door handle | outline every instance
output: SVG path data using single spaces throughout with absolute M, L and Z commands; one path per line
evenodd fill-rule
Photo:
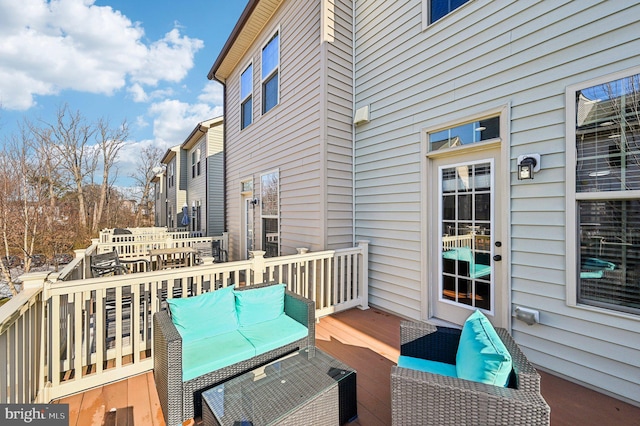
M 498 254 L 496 255 L 494 255 L 493 258 L 494 261 L 500 261 L 502 260 L 502 256 Z

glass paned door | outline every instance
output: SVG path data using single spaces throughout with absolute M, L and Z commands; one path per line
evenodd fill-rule
M 243 246 L 245 259 L 249 259 L 250 257 L 249 253 L 254 250 L 253 244 L 254 238 L 253 231 L 254 233 L 253 224 L 254 208 L 254 204 L 252 203 L 253 197 L 251 196 L 249 197 L 244 197 L 244 218 L 243 223 L 244 233 L 244 241 Z
M 436 209 L 432 230 L 438 237 L 432 239 L 434 256 L 429 263 L 434 266 L 432 275 L 430 296 L 432 301 L 433 316 L 448 321 L 461 324 L 474 309 L 481 309 L 489 315 L 495 315 L 502 299 L 499 286 L 500 276 L 495 265 L 499 265 L 501 244 L 498 237 L 501 233 L 497 231 L 496 208 L 499 202 L 495 183 L 497 156 L 489 156 L 485 153 L 480 155 L 476 153 L 460 162 L 450 159 L 435 160 L 433 164 L 432 204 Z
M 492 266 L 490 261 L 491 255 L 491 196 L 491 162 L 442 167 L 440 171 L 441 193 L 440 226 L 441 244 L 441 287 L 440 296 L 442 300 L 488 310 L 492 308 L 491 280 Z

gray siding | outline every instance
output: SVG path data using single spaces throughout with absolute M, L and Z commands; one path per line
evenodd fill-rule
M 185 173 L 188 186 L 187 191 L 187 203 L 190 209 L 195 201 L 196 205 L 199 201 L 201 208 L 201 221 L 200 228 L 195 231 L 207 230 L 207 207 L 206 170 L 206 158 L 207 154 L 206 147 L 206 137 L 204 134 L 190 150 L 180 150 L 186 153 Z M 193 175 L 192 166 L 192 154 L 197 152 L 200 149 L 200 175 Z M 191 224 L 189 229 L 193 229 L 193 224 Z
M 350 84 L 350 55 L 347 60 L 341 59 L 351 42 L 350 32 L 345 29 L 351 18 L 335 20 L 336 35 L 342 39 L 347 34 L 349 38 L 338 43 L 322 43 L 321 24 L 323 1 L 289 0 L 282 4 L 233 73 L 227 80 L 225 127 L 227 134 L 225 153 L 227 165 L 227 224 L 229 232 L 231 258 L 238 258 L 240 254 L 242 207 L 240 188 L 241 180 L 253 178 L 255 196 L 260 197 L 260 175 L 278 169 L 280 179 L 280 241 L 282 255 L 295 253 L 297 247 L 306 247 L 314 251 L 350 245 L 352 237 L 351 222 L 351 168 L 350 159 L 351 135 L 349 130 L 351 98 L 351 91 L 343 82 L 345 73 Z M 261 48 L 278 27 L 280 31 L 280 103 L 266 114 L 261 115 Z M 239 75 L 251 60 L 254 69 L 253 106 L 253 124 L 240 131 Z M 257 208 L 254 223 L 255 247 L 261 247 L 261 228 L 259 212 Z M 321 87 L 326 87 L 330 95 L 326 98 Z M 346 106 L 339 106 L 346 100 Z
M 315 251 L 323 245 L 319 224 L 321 206 L 320 202 L 321 186 L 319 131 L 319 25 L 319 11 L 317 2 L 297 1 L 284 1 L 271 21 L 256 40 L 248 53 L 227 81 L 225 126 L 227 134 L 226 152 L 227 170 L 227 219 L 230 243 L 230 255 L 231 259 L 240 257 L 242 206 L 240 191 L 240 181 L 248 177 L 253 177 L 255 195 L 259 198 L 260 190 L 259 183 L 261 174 L 277 169 L 280 171 L 280 210 L 281 250 L 283 254 L 295 253 L 295 247 L 308 247 Z M 278 27 L 280 31 L 280 95 L 279 104 L 266 114 L 261 115 L 261 49 Z M 253 124 L 240 131 L 239 76 L 251 59 L 253 63 Z M 255 209 L 254 230 L 256 249 L 262 245 L 259 208 Z
M 210 128 L 207 134 L 206 164 L 204 165 L 207 175 L 207 236 L 213 236 L 221 235 L 224 231 L 224 158 L 223 131 L 224 125 L 220 124 Z
M 511 302 L 540 310 L 541 324 L 532 327 L 513 321 L 513 334 L 533 363 L 629 400 L 640 401 L 640 328 L 637 319 L 567 306 L 565 274 L 565 153 L 566 149 L 564 96 L 566 86 L 638 65 L 640 46 L 640 6 L 634 1 L 598 2 L 594 1 L 506 2 L 473 1 L 422 31 L 420 0 L 372 1 L 357 0 L 356 106 L 371 105 L 371 122 L 358 128 L 356 135 L 356 237 L 370 240 L 370 303 L 412 318 L 422 318 L 421 299 L 426 276 L 420 261 L 427 243 L 420 238 L 427 212 L 421 212 L 421 198 L 426 185 L 422 178 L 420 129 L 473 115 L 503 105 L 510 105 L 510 133 L 507 139 L 510 162 L 507 169 L 515 170 L 515 157 L 533 151 L 542 154 L 543 171 L 532 181 L 518 181 L 512 172 L 502 178 L 509 179 Z
M 325 34 L 323 46 L 326 50 L 323 75 L 326 75 L 326 84 L 323 91 L 326 97 L 325 147 L 326 169 L 326 210 L 327 218 L 326 229 L 327 235 L 326 248 L 334 249 L 353 246 L 353 180 L 352 145 L 353 65 L 352 2 L 344 0 L 330 0 L 325 2 Z

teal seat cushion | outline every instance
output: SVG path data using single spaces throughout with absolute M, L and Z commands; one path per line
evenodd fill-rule
M 308 328 L 300 323 L 284 314 L 274 319 L 240 327 L 239 331 L 254 347 L 258 355 L 288 344 L 308 336 Z
M 183 381 L 187 381 L 211 372 L 251 358 L 256 355 L 254 346 L 237 330 L 195 340 L 187 341 L 183 340 L 182 347 L 183 355 L 182 364 L 183 370 L 182 375 Z
M 489 321 L 481 311 L 477 310 L 465 321 L 461 334 L 456 357 L 456 369 L 458 378 L 494 385 L 499 386 L 506 386 L 512 369 L 512 361 L 511 356 L 502 341 Z
M 235 299 L 232 286 L 192 297 L 171 299 L 167 300 L 170 310 L 172 321 L 184 341 L 197 340 L 202 338 L 232 331 L 238 329 L 238 323 L 235 308 Z
M 444 251 L 442 255 L 444 259 L 463 261 L 469 263 L 469 273 L 471 278 L 481 278 L 491 274 L 491 266 L 475 262 L 474 256 L 470 247 L 459 247 L 450 250 Z
M 234 291 L 235 297 L 235 308 L 237 313 L 238 321 L 240 326 L 245 326 L 275 319 L 279 317 L 284 311 L 284 304 L 285 284 L 277 284 L 253 289 L 238 290 Z
M 400 355 L 397 365 L 400 367 L 415 370 L 451 377 L 457 377 L 456 365 L 424 359 Z

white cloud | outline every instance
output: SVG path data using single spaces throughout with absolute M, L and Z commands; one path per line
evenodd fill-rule
M 144 64 L 136 70 L 132 72 L 132 80 L 138 82 L 149 85 L 155 85 L 161 80 L 173 82 L 178 82 L 182 80 L 193 66 L 194 54 L 203 47 L 204 43 L 198 39 L 194 39 L 184 36 L 181 37 L 177 28 L 166 34 L 164 38 L 151 44 L 146 55 Z
M 146 102 L 150 98 L 149 97 L 145 91 L 145 90 L 140 84 L 136 83 L 126 89 L 131 94 L 134 101 L 135 102 Z
M 199 122 L 222 115 L 222 106 L 212 106 L 202 103 L 194 104 L 190 104 L 175 100 L 166 100 L 152 105 L 149 109 L 148 113 L 153 119 L 154 137 L 157 141 L 174 146 L 183 143 L 187 137 Z
M 198 97 L 199 101 L 203 102 L 217 106 L 223 106 L 223 89 L 222 85 L 217 82 L 213 81 L 208 81 L 202 92 Z
M 0 0 L 0 101 L 4 109 L 24 110 L 34 106 L 34 95 L 54 95 L 68 89 L 78 91 L 110 95 L 124 87 L 129 80 L 138 85 L 131 88 L 134 98 L 143 99 L 143 85 L 156 86 L 160 81 L 179 82 L 193 66 L 193 59 L 196 52 L 203 47 L 203 41 L 180 35 L 177 27 L 160 39 L 147 46 L 143 43 L 144 31 L 139 25 L 109 6 L 95 6 L 93 0 Z

